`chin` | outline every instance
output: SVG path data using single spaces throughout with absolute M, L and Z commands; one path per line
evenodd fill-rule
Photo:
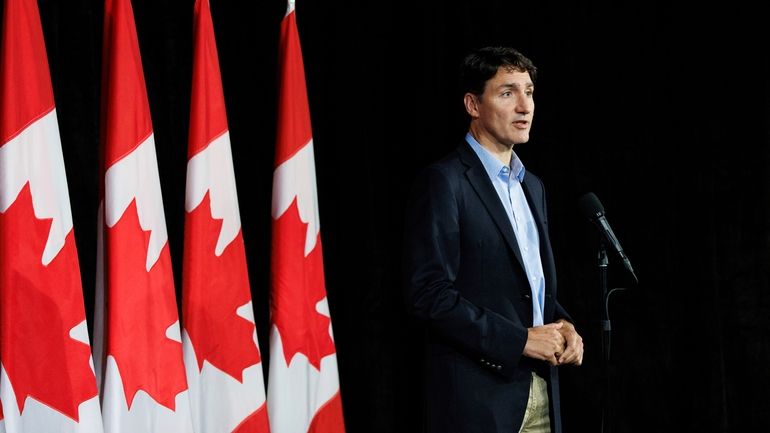
M 522 134 L 515 137 L 514 138 L 513 143 L 517 144 L 521 144 L 525 143 L 529 141 L 529 135 L 528 133 L 526 134 Z

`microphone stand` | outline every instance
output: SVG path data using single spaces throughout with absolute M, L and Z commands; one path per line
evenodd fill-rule
M 604 240 L 599 245 L 598 257 L 600 297 L 601 303 L 601 330 L 602 368 L 604 375 L 604 391 L 602 401 L 601 433 L 611 433 L 611 398 L 610 363 L 611 323 L 609 318 L 608 305 L 609 298 L 608 281 L 608 258 Z

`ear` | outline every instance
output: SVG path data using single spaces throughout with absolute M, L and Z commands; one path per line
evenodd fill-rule
M 478 106 L 480 102 L 477 96 L 471 93 L 466 93 L 464 96 L 464 102 L 465 108 L 467 112 L 471 117 L 475 119 L 479 117 L 479 110 Z

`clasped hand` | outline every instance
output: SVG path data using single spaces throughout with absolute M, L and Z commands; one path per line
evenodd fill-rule
M 545 325 L 528 328 L 528 336 L 523 354 L 529 357 L 545 361 L 554 366 L 568 364 L 581 365 L 583 357 L 583 345 L 582 338 L 576 331 L 574 325 L 565 320 L 561 319 L 559 321 Z

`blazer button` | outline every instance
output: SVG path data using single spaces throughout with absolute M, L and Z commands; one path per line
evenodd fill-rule
M 498 370 L 498 371 L 502 369 L 502 366 L 498 365 L 497 367 L 496 365 L 496 370 Z
M 532 299 L 531 298 L 531 295 L 527 294 L 523 295 L 522 294 L 522 298 L 528 300 Z

